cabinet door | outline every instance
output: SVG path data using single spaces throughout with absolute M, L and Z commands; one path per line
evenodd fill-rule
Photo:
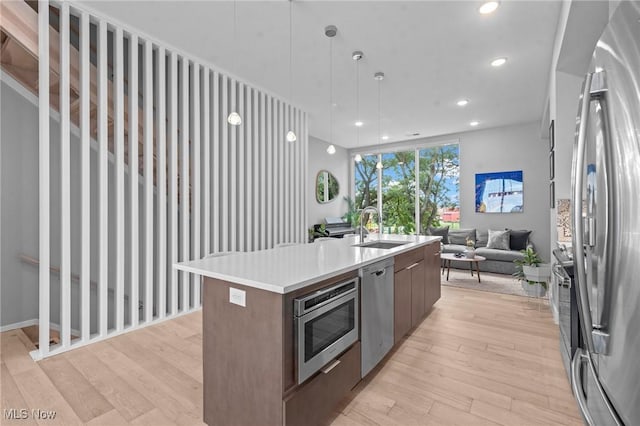
M 440 250 L 439 244 L 431 244 L 425 247 L 425 311 L 429 311 L 433 305 L 441 296 L 441 278 L 440 269 L 441 265 Z
M 411 296 L 412 286 L 412 271 L 405 268 L 399 271 L 394 274 L 394 343 L 396 343 L 410 330 L 411 326 L 412 312 L 411 308 L 412 304 Z
M 414 327 L 419 324 L 425 313 L 425 262 L 421 261 L 407 268 L 411 271 L 411 327 Z

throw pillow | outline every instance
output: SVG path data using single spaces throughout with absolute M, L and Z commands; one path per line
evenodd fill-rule
M 488 239 L 487 248 L 492 249 L 505 250 L 509 250 L 510 233 L 508 230 L 504 231 L 496 230 L 488 230 Z
M 477 235 L 476 248 L 479 248 L 486 247 L 488 242 L 488 231 L 477 231 Z
M 448 238 L 449 226 L 445 226 L 445 227 L 436 228 L 430 227 L 428 227 L 428 235 L 437 236 L 442 236 L 442 241 L 441 239 L 442 244 L 449 244 Z
M 475 228 L 473 229 L 463 229 L 449 230 L 448 238 L 449 244 L 462 245 L 466 245 L 467 238 L 475 242 L 476 240 L 476 232 Z
M 527 247 L 529 236 L 532 231 L 522 230 L 513 230 L 505 229 L 510 231 L 510 241 L 509 245 L 511 250 L 518 250 L 516 251 L 525 250 Z

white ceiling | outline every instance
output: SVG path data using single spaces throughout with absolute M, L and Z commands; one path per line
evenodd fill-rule
M 381 84 L 382 111 L 381 133 L 389 135 L 389 142 L 411 139 L 406 133 L 420 132 L 420 137 L 432 136 L 539 120 L 544 110 L 553 45 L 561 2 L 503 0 L 497 11 L 490 15 L 480 15 L 477 10 L 481 1 L 293 1 L 293 102 L 310 113 L 309 134 L 330 141 L 329 96 L 329 40 L 324 34 L 324 26 L 331 24 L 338 26 L 338 34 L 333 40 L 334 66 L 333 78 L 334 106 L 333 142 L 347 148 L 356 147 L 355 62 L 350 58 L 353 50 L 362 50 L 366 56 L 360 62 L 360 118 L 366 124 L 361 128 L 359 146 L 373 145 L 378 142 L 377 103 L 377 82 L 372 78 L 375 71 L 383 71 L 386 77 Z M 289 1 L 237 1 L 237 53 L 233 56 L 233 1 L 83 1 L 91 8 L 230 72 L 253 85 L 285 98 L 289 98 Z M 507 64 L 500 68 L 490 67 L 490 60 L 500 56 L 509 57 Z M 471 102 L 463 109 L 455 104 L 462 97 Z M 476 129 L 469 126 L 471 119 L 481 123 Z

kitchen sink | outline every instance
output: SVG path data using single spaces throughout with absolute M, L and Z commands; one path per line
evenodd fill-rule
M 403 245 L 407 244 L 409 242 L 399 241 L 371 241 L 360 244 L 354 245 L 356 247 L 372 248 L 383 249 L 389 249 L 397 247 Z

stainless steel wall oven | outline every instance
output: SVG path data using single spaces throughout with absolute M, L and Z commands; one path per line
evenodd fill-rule
M 310 294 L 294 300 L 294 310 L 296 365 L 297 384 L 302 383 L 311 376 L 324 367 L 337 356 L 358 340 L 359 334 L 359 277 L 350 280 Z M 335 366 L 331 365 L 327 369 Z

